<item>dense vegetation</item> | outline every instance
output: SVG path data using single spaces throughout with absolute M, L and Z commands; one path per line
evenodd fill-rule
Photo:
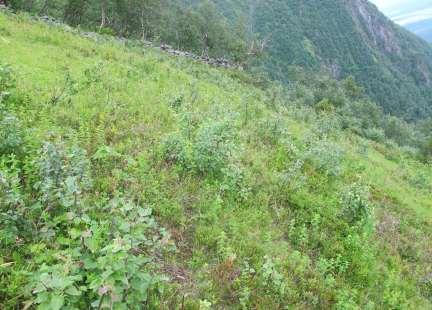
M 381 109 L 367 99 L 352 78 L 339 82 L 323 77 L 306 76 L 286 89 L 267 81 L 236 71 L 217 69 L 182 58 L 173 58 L 134 42 L 101 36 L 91 40 L 78 36 L 79 32 L 67 27 L 54 27 L 33 20 L 27 16 L 0 13 L 0 222 L 0 308 L 77 309 L 91 308 L 136 309 L 178 308 L 183 309 L 238 308 L 280 309 L 290 306 L 297 308 L 372 309 L 426 309 L 432 306 L 431 248 L 432 240 L 432 182 L 430 122 L 426 121 L 417 127 L 384 115 Z

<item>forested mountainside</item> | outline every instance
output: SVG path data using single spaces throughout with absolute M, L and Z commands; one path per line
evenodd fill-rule
M 170 56 L 137 41 L 102 35 L 82 36 L 82 30 L 56 23 L 44 23 L 28 15 L 0 12 L 0 309 L 197 309 L 430 309 L 432 305 L 432 136 L 432 121 L 425 121 L 415 126 L 385 114 L 365 96 L 352 78 L 339 81 L 311 75 L 287 88 L 237 70 L 214 68 L 186 58 Z
M 246 17 L 250 29 L 267 42 L 267 57 L 263 58 L 260 64 L 272 77 L 289 82 L 291 66 L 299 66 L 315 71 L 324 68 L 337 78 L 341 78 L 352 75 L 364 86 L 368 94 L 388 112 L 410 119 L 421 118 L 432 114 L 432 49 L 429 44 L 386 18 L 373 4 L 365 0 L 281 0 L 212 0 L 232 20 Z

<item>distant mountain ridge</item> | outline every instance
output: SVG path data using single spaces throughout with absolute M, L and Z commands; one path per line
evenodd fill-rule
M 326 70 L 338 79 L 351 75 L 365 88 L 370 97 L 377 101 L 387 112 L 409 119 L 417 119 L 432 115 L 432 50 L 431 46 L 408 31 L 397 25 L 380 12 L 375 5 L 365 0 L 321 0 L 318 5 L 316 0 L 289 0 L 285 1 L 273 0 L 212 0 L 229 19 L 244 18 L 248 21 L 250 29 L 264 38 L 269 38 L 267 56 L 256 65 L 267 72 L 271 77 L 284 81 L 289 81 L 293 66 L 297 66 L 313 71 Z

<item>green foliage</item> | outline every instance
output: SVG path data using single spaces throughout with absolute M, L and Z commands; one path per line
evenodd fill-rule
M 257 133 L 262 140 L 272 145 L 276 145 L 282 140 L 287 137 L 288 133 L 282 118 L 275 116 L 273 116 L 260 121 L 259 121 L 257 125 Z
M 262 265 L 260 275 L 262 283 L 268 291 L 268 293 L 277 296 L 282 299 L 285 294 L 286 286 L 284 276 L 280 273 L 272 260 L 268 257 L 264 257 L 265 263 Z
M 215 122 L 205 123 L 198 128 L 196 134 L 194 143 L 192 147 L 192 153 L 194 165 L 198 172 L 204 174 L 217 175 L 221 173 L 223 168 L 226 167 L 228 162 L 233 154 L 235 149 L 234 142 L 234 136 L 233 129 L 227 121 Z
M 342 193 L 341 197 L 342 213 L 347 222 L 352 225 L 358 225 L 356 224 L 364 225 L 368 223 L 371 219 L 373 215 L 373 210 L 369 202 L 369 194 L 367 189 L 357 184 L 352 185 L 352 186 Z
M 155 223 L 149 208 L 139 206 L 124 198 L 111 199 L 107 204 L 102 201 L 92 208 L 92 216 L 83 213 L 88 206 L 85 197 L 92 187 L 90 162 L 87 158 L 85 151 L 76 147 L 66 148 L 61 144 L 45 143 L 42 148 L 35 163 L 36 175 L 28 177 L 36 182 L 28 188 L 35 189 L 37 194 L 30 197 L 24 194 L 18 162 L 12 157 L 1 164 L 0 183 L 1 202 L 2 244 L 10 246 L 23 238 L 33 237 L 35 244 L 30 245 L 30 250 L 36 258 L 37 269 L 30 274 L 27 295 L 34 296 L 32 302 L 42 309 L 80 308 L 84 305 L 126 307 L 130 309 L 140 309 L 144 304 L 149 305 L 153 302 L 153 294 L 159 294 L 159 287 L 163 278 L 153 275 L 152 266 L 154 251 L 163 251 L 168 234 Z M 94 214 L 106 214 L 95 218 Z M 33 222 L 33 226 L 26 226 L 28 222 Z
M 23 142 L 23 135 L 21 126 L 20 122 L 17 117 L 9 113 L 0 110 L 0 154 L 15 154 L 19 153 L 19 149 Z
M 49 265 L 44 262 L 36 272 L 32 275 L 29 286 L 31 292 L 35 297 L 34 302 L 41 309 L 79 308 L 86 304 L 96 308 L 112 307 L 134 309 L 140 309 L 144 306 L 152 303 L 153 294 L 157 294 L 163 278 L 152 275 L 152 255 L 155 250 L 161 251 L 165 246 L 161 243 L 166 233 L 158 227 L 151 215 L 151 210 L 136 205 L 129 201 L 122 198 L 112 199 L 108 204 L 101 207 L 101 211 L 105 212 L 110 216 L 101 221 L 92 220 L 87 217 L 74 216 L 66 229 L 67 234 L 61 238 L 61 244 L 68 247 L 62 250 L 60 259 Z M 50 261 L 48 257 L 43 260 Z
M 12 155 L 8 158 L 3 158 L 0 164 L 0 222 L 1 226 L 0 231 L 1 235 L 0 244 L 4 247 L 12 246 L 17 239 L 16 239 L 20 234 L 21 225 L 25 222 L 22 216 L 22 206 L 24 197 L 22 191 L 22 186 L 20 176 L 20 170 L 18 166 L 18 162 Z
M 38 189 L 41 195 L 41 200 L 44 204 L 53 205 L 58 205 L 67 208 L 80 204 L 79 200 L 83 193 L 91 188 L 90 162 L 87 158 L 86 152 L 80 148 L 74 147 L 68 150 L 61 144 L 57 145 L 52 143 L 45 143 L 40 153 L 37 163 L 39 170 L 39 180 L 35 185 Z
M 344 154 L 343 150 L 337 145 L 331 142 L 323 140 L 319 140 L 312 143 L 309 149 L 305 154 L 305 160 L 311 163 L 313 167 L 319 171 L 324 173 L 330 176 L 337 176 L 343 171 L 341 166 Z
M 1 98 L 7 94 L 6 91 L 7 91 L 15 86 L 15 82 L 12 71 L 11 67 L 7 65 L 0 65 L 0 98 Z
M 419 147 L 430 138 L 430 123 L 407 124 L 387 117 L 374 103 L 364 98 L 352 79 L 341 82 L 304 73 L 302 81 L 291 83 L 288 90 L 240 71 L 213 68 L 178 57 L 174 58 L 131 41 L 108 38 L 95 42 L 77 35 L 74 30 L 37 22 L 27 15 L 0 14 L 0 31 L 9 33 L 0 51 L 0 59 L 13 65 L 16 83 L 1 108 L 2 117 L 9 117 L 2 129 L 9 137 L 18 132 L 20 142 L 0 155 L 0 308 L 81 309 L 97 308 L 130 309 L 192 309 L 209 308 L 232 309 L 334 308 L 347 309 L 430 309 L 431 184 L 432 170 L 428 163 L 419 161 Z M 112 1 L 107 1 L 105 26 L 125 34 L 135 29 L 119 17 L 127 13 L 136 19 L 141 7 L 117 7 L 121 12 L 113 12 Z M 87 1 L 86 14 L 99 16 L 102 2 Z M 63 13 L 62 2 L 48 1 L 46 12 Z M 310 54 L 318 53 L 312 41 L 301 39 Z M 152 36 L 150 24 L 143 24 L 146 35 Z M 20 2 L 39 7 L 44 1 Z
M 161 143 L 161 151 L 163 159 L 167 162 L 177 164 L 183 169 L 193 171 L 201 175 L 212 177 L 220 177 L 226 173 L 224 172 L 236 174 L 233 169 L 228 168 L 236 155 L 237 150 L 234 144 L 235 140 L 234 128 L 226 119 L 213 121 L 211 120 L 202 122 L 197 128 L 190 132 L 191 128 L 186 127 L 182 134 L 172 134 L 165 137 Z
M 187 168 L 190 160 L 190 156 L 187 144 L 183 137 L 177 134 L 171 134 L 165 138 L 162 142 L 161 150 L 163 158 L 166 162 L 171 163 L 178 164 L 180 167 Z

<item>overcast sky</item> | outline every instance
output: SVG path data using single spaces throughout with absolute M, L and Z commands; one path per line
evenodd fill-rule
M 379 7 L 379 9 L 400 24 L 405 25 L 424 20 L 432 19 L 432 0 L 370 0 L 374 3 Z

